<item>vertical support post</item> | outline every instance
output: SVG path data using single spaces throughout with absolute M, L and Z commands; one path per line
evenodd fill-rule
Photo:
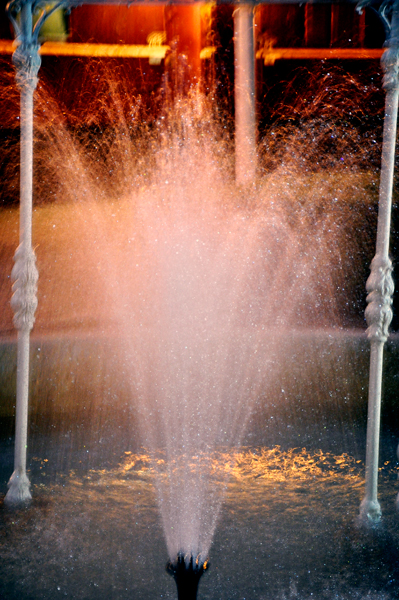
M 184 78 L 175 85 L 176 89 L 185 87 L 188 90 L 191 85 L 199 83 L 201 78 L 201 62 L 200 58 L 201 46 L 201 3 L 191 3 L 193 4 L 165 5 L 165 26 L 167 37 L 175 51 L 175 55 L 171 54 L 169 58 L 169 67 L 174 71 L 173 78 L 177 80 Z
M 249 184 L 254 181 L 256 173 L 256 122 L 255 99 L 255 60 L 253 14 L 253 4 L 240 4 L 234 13 L 235 92 L 235 163 L 236 183 L 242 185 Z
M 392 7 L 391 31 L 387 47 L 381 59 L 384 72 L 383 86 L 386 92 L 385 111 L 381 165 L 376 252 L 371 264 L 371 273 L 366 284 L 368 305 L 365 314 L 368 326 L 367 333 L 371 346 L 370 363 L 368 411 L 366 461 L 366 485 L 365 496 L 360 505 L 360 518 L 363 523 L 374 524 L 379 522 L 382 514 L 378 498 L 378 477 L 381 389 L 384 345 L 389 336 L 388 328 L 392 318 L 391 304 L 394 287 L 392 276 L 392 264 L 389 258 L 389 244 L 393 181 L 397 124 L 399 85 L 398 73 L 399 65 L 399 0 L 394 0 Z
M 32 38 L 32 2 L 22 3 L 20 17 L 20 34 L 17 41 L 18 45 L 13 55 L 13 62 L 16 69 L 16 80 L 21 94 L 20 127 L 20 243 L 14 257 L 15 264 L 12 271 L 13 293 L 11 304 L 14 314 L 14 324 L 18 331 L 17 352 L 17 384 L 14 471 L 8 484 L 9 489 L 4 502 L 9 505 L 22 504 L 31 501 L 30 484 L 26 471 L 28 409 L 30 332 L 34 323 L 34 315 L 37 305 L 36 297 L 38 274 L 36 267 L 36 259 L 32 246 L 32 180 L 33 158 L 33 94 L 37 84 L 37 74 L 40 67 L 39 46 Z

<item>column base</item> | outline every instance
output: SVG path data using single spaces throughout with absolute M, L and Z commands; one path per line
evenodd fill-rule
M 376 500 L 371 500 L 364 498 L 360 505 L 359 520 L 360 523 L 366 525 L 376 525 L 381 522 L 382 514 L 381 508 L 379 502 Z
M 30 483 L 29 479 L 25 473 L 19 473 L 15 470 L 8 483 L 9 489 L 4 499 L 4 504 L 8 506 L 12 506 L 23 505 L 29 504 L 32 499 L 30 491 Z

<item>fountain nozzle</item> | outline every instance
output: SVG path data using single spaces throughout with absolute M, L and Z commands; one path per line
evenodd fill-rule
M 199 581 L 204 572 L 209 568 L 209 563 L 206 559 L 204 562 L 200 561 L 199 557 L 195 558 L 191 555 L 188 562 L 185 555 L 180 552 L 177 556 L 175 562 L 169 561 L 166 566 L 166 570 L 170 575 L 174 577 L 176 583 L 178 595 L 178 600 L 196 600 Z

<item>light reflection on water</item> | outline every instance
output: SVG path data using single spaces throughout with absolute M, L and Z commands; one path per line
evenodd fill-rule
M 225 498 L 210 555 L 211 568 L 200 583 L 199 598 L 230 600 L 264 600 L 271 597 L 291 599 L 326 598 L 397 598 L 399 531 L 394 511 L 394 502 L 397 491 L 397 466 L 386 462 L 381 473 L 380 490 L 385 522 L 381 532 L 362 533 L 353 524 L 363 492 L 363 463 L 346 454 L 338 455 L 302 449 L 263 448 L 246 448 L 238 452 L 218 451 L 212 458 L 212 470 Z M 55 480 L 45 474 L 50 461 L 35 456 L 37 471 L 42 473 L 41 482 L 34 485 L 34 502 L 31 508 L 18 512 L 0 511 L 0 597 L 11 599 L 52 599 L 59 596 L 79 599 L 176 598 L 175 585 L 164 569 L 167 555 L 156 499 L 155 477 L 168 477 L 161 453 L 155 466 L 148 454 L 126 452 L 120 465 L 113 469 L 94 469 L 81 476 L 71 471 Z M 204 457 L 193 457 L 191 467 L 198 470 Z M 224 484 L 227 473 L 230 481 Z

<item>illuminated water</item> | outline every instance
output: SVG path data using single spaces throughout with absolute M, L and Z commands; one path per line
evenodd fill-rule
M 155 456 L 159 449 L 165 450 L 169 478 L 155 477 L 159 505 L 170 559 L 181 553 L 207 559 L 222 503 L 214 480 L 221 476 L 211 468 L 212 453 L 219 447 L 239 447 L 254 405 L 262 395 L 264 405 L 272 403 L 272 388 L 287 366 L 285 356 L 293 331 L 305 333 L 308 327 L 339 329 L 341 325 L 334 289 L 345 261 L 341 248 L 346 232 L 336 201 L 336 189 L 318 176 L 311 187 L 307 175 L 277 170 L 244 189 L 237 188 L 231 173 L 232 151 L 211 120 L 207 121 L 201 99 L 178 106 L 148 152 L 147 178 L 141 180 L 131 165 L 125 166 L 131 177 L 121 195 L 110 195 L 96 175 L 97 165 L 89 164 L 65 131 L 67 158 L 58 185 L 65 204 L 39 211 L 45 232 L 43 249 L 38 248 L 38 261 L 50 262 L 50 269 L 43 268 L 45 283 L 40 310 L 51 310 L 49 318 L 37 317 L 51 331 L 52 318 L 58 327 L 72 318 L 76 327 L 96 331 L 98 336 L 111 339 L 103 358 L 108 366 L 113 395 L 101 402 L 108 403 L 108 419 L 122 402 L 117 388 L 123 383 L 126 420 L 135 419 L 140 442 Z M 86 379 L 88 374 L 72 354 L 60 373 L 58 366 L 43 386 L 48 391 L 52 380 L 61 374 L 68 378 L 68 388 L 73 389 L 79 371 Z M 104 418 L 95 428 L 99 435 L 111 428 Z M 188 468 L 192 456 L 199 456 L 197 470 Z M 94 372 L 89 374 L 94 385 L 103 375 Z M 356 178 L 342 184 L 348 192 Z M 98 419 L 100 414 L 94 409 L 87 418 Z M 94 354 L 90 366 L 100 369 Z M 332 206 L 322 210 L 327 195 Z M 62 248 L 55 242 L 63 239 Z
M 372 598 L 377 600 L 397 598 L 399 535 L 394 503 L 399 490 L 395 427 L 389 412 L 395 408 L 395 385 L 385 397 L 382 432 L 380 496 L 384 517 L 383 530 L 364 535 L 353 526 L 364 491 L 365 409 L 360 392 L 367 375 L 367 342 L 362 335 L 311 334 L 293 341 L 296 369 L 285 354 L 290 369 L 274 388 L 271 403 L 258 402 L 240 452 L 216 447 L 210 464 L 216 496 L 226 490 L 210 552 L 211 567 L 200 583 L 199 598 L 246 599 Z M 40 357 L 33 361 L 34 379 L 50 380 L 57 360 L 59 380 L 68 383 L 70 370 L 60 376 L 60 366 L 72 357 L 83 368 L 73 387 L 63 391 L 54 377 L 45 396 L 41 384 L 33 392 L 28 465 L 35 499 L 31 508 L 18 513 L 0 509 L 0 596 L 9 599 L 51 599 L 58 594 L 75 599 L 138 598 L 176 598 L 175 584 L 163 569 L 168 555 L 157 498 L 158 481 L 167 481 L 166 452 L 158 451 L 157 468 L 139 447 L 137 422 L 124 411 L 123 388 L 113 385 L 98 354 L 104 342 L 75 339 L 33 341 L 33 347 Z M 12 469 L 12 437 L 2 440 L 1 494 L 5 493 L 7 480 Z M 388 344 L 386 390 L 395 379 L 398 350 L 395 339 Z M 189 471 L 195 473 L 202 459 L 197 456 L 185 457 Z M 103 380 L 93 387 L 87 379 L 87 373 L 102 373 Z M 302 378 L 312 380 L 312 395 L 307 393 Z
M 399 533 L 392 507 L 397 488 L 396 467 L 387 464 L 381 478 L 382 501 L 388 535 L 374 533 L 364 536 L 352 525 L 363 490 L 363 465 L 349 456 L 301 450 L 284 451 L 278 448 L 243 449 L 240 453 L 215 453 L 213 467 L 227 469 L 230 475 L 225 502 L 210 555 L 211 567 L 200 584 L 200 597 L 204 599 L 237 599 L 260 600 L 268 598 L 397 598 Z M 62 597 L 91 599 L 120 598 L 175 598 L 174 583 L 164 570 L 166 550 L 154 488 L 154 472 L 147 455 L 136 455 L 128 451 L 119 468 L 92 470 L 82 477 L 72 471 L 51 484 L 51 459 L 35 458 L 35 501 L 31 508 L 20 513 L 0 511 L 0 592 L 4 598 L 39 599 Z
M 387 463 L 382 483 L 383 508 L 389 534 L 364 536 L 351 527 L 362 495 L 368 352 L 359 315 L 371 244 L 364 230 L 365 214 L 374 214 L 375 175 L 365 169 L 348 170 L 336 156 L 334 173 L 301 167 L 301 153 L 293 136 L 283 143 L 282 159 L 246 189 L 236 188 L 232 176 L 232 147 L 211 122 L 201 101 L 181 106 L 167 126 L 157 121 L 158 133 L 137 149 L 140 136 L 134 137 L 123 118 L 89 149 L 56 119 L 43 134 L 39 184 L 49 180 L 59 202 L 35 210 L 35 240 L 41 277 L 37 322 L 33 339 L 29 460 L 35 500 L 31 508 L 19 514 L 1 510 L 1 593 L 7 598 L 122 598 L 175 597 L 174 582 L 163 572 L 163 564 L 180 550 L 209 558 L 213 567 L 200 584 L 200 597 L 239 599 L 334 597 L 395 597 L 397 532 L 392 513 L 397 484 L 393 432 L 385 432 L 383 450 Z M 11 468 L 13 383 L 4 389 L 4 466 L 3 487 Z M 6 221 L 4 251 L 15 230 Z M 249 451 L 234 464 L 241 441 Z M 12 344 L 3 347 L 3 358 L 15 352 Z

